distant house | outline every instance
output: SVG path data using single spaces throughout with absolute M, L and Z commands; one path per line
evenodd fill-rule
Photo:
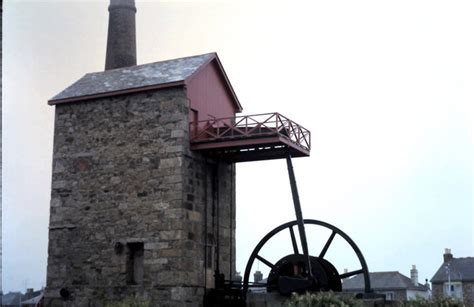
M 468 257 L 454 258 L 450 249 L 445 249 L 445 252 L 443 256 L 443 262 L 431 280 L 433 287 L 433 295 L 435 298 L 450 297 L 462 300 L 468 306 L 474 306 L 474 257 Z
M 43 293 L 41 292 L 40 294 L 33 297 L 27 300 L 23 301 L 21 306 L 24 307 L 42 307 L 43 305 Z
M 254 284 L 250 286 L 249 287 L 249 291 L 253 293 L 266 293 L 267 291 L 266 285 L 267 283 L 267 278 L 263 279 L 263 274 L 260 272 L 262 271 L 256 270 L 254 274 Z
M 413 266 L 410 272 L 411 278 L 408 277 L 396 271 L 382 272 L 375 272 L 369 273 L 372 289 L 377 293 L 384 294 L 387 300 L 396 300 L 405 301 L 414 299 L 418 297 L 429 298 L 431 294 L 430 288 L 428 284 L 425 285 L 418 283 L 418 272 L 415 265 Z M 360 274 L 353 277 L 345 279 L 344 278 L 342 286 L 344 292 L 360 293 L 364 291 L 364 278 L 362 274 Z
M 1 306 L 12 307 L 42 307 L 43 305 L 43 290 L 39 290 L 35 291 L 32 289 L 28 289 L 24 295 L 20 292 L 10 292 L 6 294 L 1 296 Z
M 6 306 L 11 307 L 15 306 L 20 306 L 21 301 L 23 296 L 21 292 L 10 292 L 2 296 L 2 302 L 1 307 Z

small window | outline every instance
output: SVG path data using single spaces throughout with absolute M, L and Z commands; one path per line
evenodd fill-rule
M 143 242 L 134 242 L 132 243 L 127 243 L 128 250 L 127 267 L 127 284 L 134 285 L 139 285 L 143 283 L 143 274 L 144 246 Z
M 213 250 L 213 246 L 211 245 L 207 245 L 206 248 L 206 256 L 205 267 L 208 268 L 212 268 L 213 266 L 214 255 Z

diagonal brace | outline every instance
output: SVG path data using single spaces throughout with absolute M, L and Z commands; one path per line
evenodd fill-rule
M 296 216 L 300 238 L 304 256 L 305 256 L 308 272 L 309 277 L 312 278 L 312 271 L 310 257 L 308 250 L 307 240 L 306 237 L 304 224 L 298 192 L 296 182 L 295 176 L 292 164 L 290 151 L 289 151 L 286 159 L 289 177 L 292 194 Z

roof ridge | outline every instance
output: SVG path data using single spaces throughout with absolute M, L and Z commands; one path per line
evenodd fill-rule
M 132 92 L 138 92 L 148 90 L 173 86 L 184 85 L 187 79 L 202 67 L 208 64 L 214 60 L 219 61 L 216 53 L 209 53 L 205 54 L 166 60 L 157 62 L 96 72 L 88 73 L 56 95 L 48 100 L 48 104 L 53 105 L 66 102 L 81 101 L 95 98 L 112 96 Z M 230 82 L 225 78 L 226 84 L 230 91 L 231 87 Z M 235 97 L 236 103 L 241 110 L 240 105 Z M 223 68 L 220 66 L 220 71 L 224 75 Z
M 87 73 L 85 74 L 87 75 L 100 73 L 104 73 L 111 72 L 119 70 L 124 70 L 128 68 L 138 68 L 144 66 L 155 64 L 157 64 L 174 61 L 183 59 L 187 59 L 195 57 L 200 57 L 208 55 L 212 55 L 216 56 L 218 54 L 215 52 L 208 52 L 210 53 L 206 53 L 189 56 L 182 57 L 178 57 L 170 59 L 162 60 L 153 62 L 145 63 L 137 65 L 124 67 L 120 67 L 112 69 Z

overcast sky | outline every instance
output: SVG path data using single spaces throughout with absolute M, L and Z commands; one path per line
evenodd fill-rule
M 294 163 L 304 217 L 332 223 L 350 235 L 362 250 L 371 271 L 399 271 L 408 276 L 412 264 L 417 264 L 420 280 L 431 278 L 441 264 L 444 247 L 451 248 L 455 257 L 474 256 L 472 138 L 472 123 L 474 92 L 474 5 L 472 1 L 401 0 L 397 1 L 238 1 L 201 1 L 137 2 L 137 25 L 138 64 L 216 51 L 247 114 L 279 111 L 312 131 L 312 157 L 295 159 Z M 54 115 L 54 107 L 47 106 L 47 100 L 87 73 L 104 70 L 108 1 L 51 1 L 33 2 L 11 0 L 4 3 L 3 69 L 3 292 L 45 285 Z M 255 245 L 270 229 L 295 218 L 285 161 L 241 163 L 237 167 L 237 271 L 244 271 L 246 261 Z M 357 268 L 354 257 L 341 242 L 335 242 L 328 255 L 339 270 Z M 286 255 L 280 252 L 290 245 L 289 238 L 283 237 L 268 245 L 265 257 L 274 261 Z M 318 245 L 328 235 L 323 230 L 308 230 L 310 249 L 319 254 Z M 259 263 L 258 268 L 266 272 L 265 266 Z

